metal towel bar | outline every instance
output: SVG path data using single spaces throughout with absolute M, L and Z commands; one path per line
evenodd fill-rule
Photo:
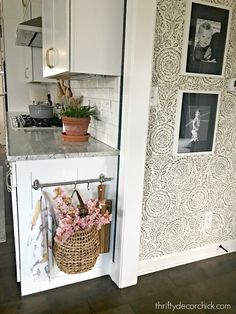
M 106 177 L 102 174 L 100 174 L 99 178 L 95 179 L 91 179 L 79 180 L 63 182 L 45 183 L 39 183 L 41 182 L 37 179 L 34 180 L 32 186 L 33 189 L 37 190 L 40 188 L 56 186 L 73 185 L 74 183 L 74 185 L 87 183 L 87 184 L 99 182 L 102 183 L 106 181 L 110 181 L 114 178 L 108 178 Z

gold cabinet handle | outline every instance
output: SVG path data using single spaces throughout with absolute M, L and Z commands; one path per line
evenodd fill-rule
M 24 8 L 25 7 L 27 6 L 27 3 L 25 3 L 25 0 L 22 0 L 22 4 Z
M 25 70 L 25 78 L 28 79 L 29 79 L 28 70 L 29 72 L 29 67 L 26 67 Z
M 49 58 L 50 53 L 54 53 L 54 48 L 49 48 L 48 50 L 47 48 L 46 55 L 46 65 L 51 69 L 53 69 L 55 66 L 50 63 Z

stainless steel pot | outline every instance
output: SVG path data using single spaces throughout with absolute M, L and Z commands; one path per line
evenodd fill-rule
M 35 105 L 29 105 L 29 112 L 31 117 L 34 118 L 38 119 L 41 118 L 52 118 L 53 116 L 53 107 L 48 105 L 47 103 L 39 103 Z

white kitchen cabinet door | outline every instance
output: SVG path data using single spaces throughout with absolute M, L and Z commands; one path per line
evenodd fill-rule
M 30 0 L 22 0 L 23 17 L 23 21 L 27 21 L 27 20 L 31 19 L 32 15 L 31 4 Z
M 54 0 L 53 15 L 53 54 L 52 52 L 53 58 L 54 70 L 54 75 L 61 73 L 67 72 L 69 69 L 69 9 L 70 11 L 69 4 L 69 0 Z
M 24 76 L 26 83 L 33 82 L 33 66 L 32 51 L 30 47 L 24 47 L 24 61 L 25 63 Z M 31 2 L 30 0 L 26 1 L 27 0 L 22 0 L 23 12 L 23 21 L 26 21 L 31 19 L 32 17 L 32 11 Z
M 26 47 L 24 48 L 25 54 L 25 70 L 24 74 L 25 80 L 28 83 L 34 82 L 47 83 L 53 83 L 54 81 L 55 80 L 44 78 L 43 75 L 43 62 L 42 57 L 43 59 L 42 53 L 42 49 L 40 48 Z
M 40 48 L 25 47 L 24 49 L 24 53 L 25 67 L 24 74 L 25 80 L 27 83 L 36 82 L 51 83 L 52 81 L 47 79 L 43 77 L 43 60 L 42 49 Z M 37 17 L 42 16 L 42 1 L 40 0 L 31 0 L 23 2 L 22 1 L 22 6 L 24 2 L 24 4 L 27 6 L 23 6 L 23 20 L 26 21 Z
M 32 18 L 36 18 L 37 17 L 42 16 L 42 0 L 31 0 L 31 8 Z
M 42 0 L 20 0 L 22 1 L 23 15 L 23 20 L 26 21 L 30 19 L 36 18 L 37 17 L 42 16 Z
M 54 23 L 53 21 L 53 17 L 54 3 L 52 0 L 48 1 L 47 0 L 43 0 L 42 3 L 42 8 L 43 16 L 42 14 L 43 35 L 43 76 L 45 77 L 49 77 L 53 75 L 53 60 L 52 51 L 54 43 L 53 28 Z
M 122 43 L 123 29 L 123 15 L 124 7 L 123 0 L 85 0 L 71 0 L 71 68 L 71 72 L 87 73 L 119 76 L 121 72 Z
M 24 58 L 25 64 L 24 77 L 26 82 L 32 82 L 33 80 L 33 64 L 32 55 L 32 51 L 30 47 L 25 47 L 24 50 Z
M 44 0 L 43 3 L 43 63 L 43 73 L 44 77 L 55 75 L 60 73 L 64 73 L 69 71 L 69 6 L 70 2 L 66 0 Z
M 113 266 L 112 260 L 113 248 L 114 226 L 114 220 L 111 225 L 110 244 L 110 253 L 100 254 L 96 263 L 92 270 L 81 274 L 69 275 L 60 271 L 54 260 L 50 272 L 50 281 L 46 273 L 41 272 L 38 276 L 35 268 L 36 264 L 33 256 L 38 256 L 35 250 L 35 246 L 29 245 L 32 230 L 31 225 L 33 213 L 37 202 L 41 196 L 41 190 L 35 191 L 32 187 L 33 180 L 37 179 L 42 183 L 48 183 L 90 179 L 98 178 L 102 173 L 107 177 L 113 177 L 112 181 L 106 183 L 106 197 L 113 200 L 113 214 L 115 205 L 116 195 L 117 156 L 108 156 L 106 157 L 96 157 L 74 158 L 47 160 L 22 161 L 16 162 L 16 169 L 18 206 L 20 251 L 21 293 L 25 295 L 42 291 L 93 278 L 105 275 L 110 274 Z M 87 184 L 82 184 L 77 186 L 82 196 L 85 201 L 91 198 L 97 198 L 97 185 L 100 183 L 92 183 L 88 191 Z M 43 189 L 53 202 L 53 187 Z M 65 191 L 70 195 L 75 185 L 70 186 L 64 186 Z
M 40 48 L 31 48 L 32 54 L 32 65 L 33 81 L 35 82 L 52 83 L 53 81 L 49 79 L 43 77 L 43 62 L 42 49 Z
M 22 5 L 23 9 L 27 8 L 30 2 L 30 0 L 21 0 Z
M 53 76 L 81 74 L 79 73 L 90 74 L 119 76 L 121 72 L 122 42 L 123 32 L 123 21 L 124 1 L 122 0 L 61 0 L 43 0 L 43 37 L 44 69 L 44 76 Z

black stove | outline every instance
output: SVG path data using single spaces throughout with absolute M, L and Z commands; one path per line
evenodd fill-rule
M 43 118 L 33 118 L 29 115 L 25 114 L 21 114 L 12 118 L 12 122 L 13 128 L 57 128 L 61 128 L 62 126 L 62 121 L 59 117 L 55 116 L 51 118 L 41 119 Z

